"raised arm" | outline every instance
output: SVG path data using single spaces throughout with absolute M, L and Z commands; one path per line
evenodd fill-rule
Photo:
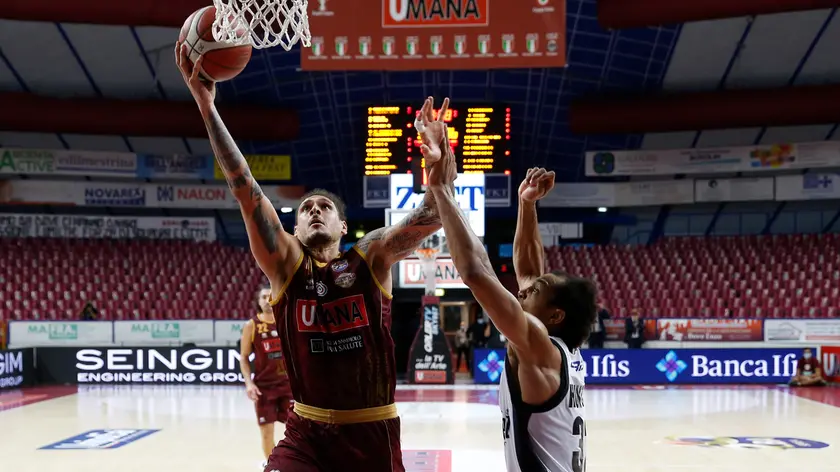
M 413 253 L 425 239 L 441 229 L 441 224 L 435 203 L 435 197 L 431 192 L 427 192 L 421 205 L 410 212 L 406 217 L 396 224 L 373 231 L 367 234 L 357 243 L 357 247 L 365 254 L 380 279 L 388 277 L 392 265 Z M 418 132 L 422 129 L 421 133 L 425 149 L 430 149 L 429 144 L 439 152 L 443 143 L 449 141 L 443 121 L 450 100 L 445 99 L 438 114 L 438 118 L 434 119 L 434 99 L 429 96 L 422 107 L 418 121 L 422 120 L 423 125 L 418 127 Z
M 544 325 L 523 310 L 519 302 L 499 281 L 492 267 L 483 245 L 472 229 L 456 202 L 453 188 L 437 182 L 446 182 L 446 179 L 438 179 L 438 175 L 447 173 L 444 166 L 455 164 L 450 150 L 444 158 L 433 168 L 434 178 L 430 175 L 430 188 L 435 197 L 438 210 L 447 239 L 447 245 L 454 264 L 464 282 L 471 290 L 474 296 L 502 334 L 510 341 L 522 361 L 539 364 L 558 354 L 552 343 Z
M 178 65 L 187 84 L 197 103 L 206 127 L 215 156 L 230 188 L 239 205 L 245 222 L 251 250 L 259 266 L 269 279 L 275 290 L 283 284 L 301 255 L 301 247 L 292 235 L 284 231 L 276 211 L 269 200 L 264 195 L 259 185 L 253 177 L 245 159 L 223 122 L 214 104 L 215 92 L 215 84 L 201 80 L 198 75 L 203 57 L 193 66 L 187 55 L 187 46 L 176 45 L 176 54 Z
M 551 190 L 554 184 L 554 172 L 549 172 L 541 168 L 533 168 L 528 170 L 525 178 L 519 188 L 519 203 L 517 223 L 513 246 L 513 261 L 519 289 L 523 290 L 531 286 L 544 272 L 544 249 L 539 231 L 536 206 L 536 202 Z

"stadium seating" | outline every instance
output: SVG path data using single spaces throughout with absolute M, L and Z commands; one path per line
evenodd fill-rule
M 547 249 L 547 264 L 549 268 L 594 278 L 598 284 L 604 304 L 618 317 L 626 317 L 636 307 L 643 317 L 750 318 L 832 318 L 840 314 L 840 234 L 812 235 L 741 236 L 733 237 L 684 237 L 664 238 L 651 246 L 634 246 L 554 247 Z
M 548 247 L 547 267 L 595 278 L 604 303 L 617 317 L 626 317 L 634 307 L 645 317 L 749 318 L 830 317 L 840 316 L 840 234 L 719 237 L 691 237 L 665 238 L 650 246 Z M 101 319 L 236 319 L 248 317 L 254 310 L 254 292 L 264 278 L 247 249 L 216 244 L 179 241 L 136 241 L 45 239 L 1 239 L 0 244 L 0 319 L 23 320 L 54 320 L 77 319 L 86 301 L 93 302 Z
M 262 274 L 247 249 L 230 247 L 215 243 L 199 243 L 180 241 L 137 241 L 46 239 L 4 239 L 0 240 L 0 284 L 0 316 L 12 320 L 54 320 L 77 319 L 86 302 L 90 300 L 98 311 L 99 319 L 111 320 L 152 319 L 212 319 L 245 318 L 254 312 L 255 291 L 262 279 Z

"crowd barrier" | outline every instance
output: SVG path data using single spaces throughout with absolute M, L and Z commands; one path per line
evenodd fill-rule
M 232 345 L 238 341 L 245 320 L 165 320 L 159 321 L 68 321 L 64 322 L 10 321 L 8 329 L 8 346 L 15 348 L 31 347 L 121 345 L 164 345 L 177 346 L 187 343 L 210 345 Z M 645 336 L 647 340 L 686 342 L 772 342 L 825 344 L 840 343 L 840 319 L 679 319 L 645 319 Z M 607 341 L 620 341 L 624 338 L 625 320 L 609 320 L 605 323 Z
M 796 372 L 796 364 L 806 346 L 818 352 L 815 347 L 806 345 L 800 348 L 782 348 L 656 349 L 582 349 L 583 364 L 571 365 L 573 369 L 585 371 L 587 385 L 668 385 L 691 384 L 766 384 L 787 383 Z M 475 351 L 474 378 L 477 384 L 498 384 L 505 361 L 505 349 L 484 349 Z M 819 349 L 825 372 L 831 381 L 840 381 L 840 371 L 837 364 L 840 347 L 827 346 Z
M 130 347 L 49 347 L 0 351 L 0 391 L 39 384 L 107 385 L 111 384 L 238 385 L 244 382 L 239 369 L 240 354 L 234 347 L 161 347 L 134 346 Z M 586 349 L 582 350 L 583 362 L 571 367 L 584 373 L 588 385 L 681 385 L 704 384 L 767 384 L 786 383 L 796 373 L 796 362 L 801 357 L 802 348 L 739 348 L 701 349 Z M 474 354 L 474 382 L 480 384 L 498 384 L 505 364 L 505 349 L 475 349 Z M 840 346 L 826 346 L 817 347 L 807 345 L 817 352 L 827 380 L 840 383 Z
M 21 349 L 19 350 L 0 350 L 0 391 L 30 386 L 35 384 L 35 372 L 34 349 Z
M 179 346 L 189 342 L 198 345 L 234 345 L 240 338 L 242 327 L 248 320 L 237 320 L 119 321 L 52 321 L 48 322 L 28 321 L 9 321 L 8 346 L 16 348 L 35 347 L 90 346 L 134 345 Z

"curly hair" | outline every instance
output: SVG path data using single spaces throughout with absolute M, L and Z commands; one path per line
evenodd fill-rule
M 596 321 L 597 305 L 597 289 L 594 283 L 588 279 L 574 276 L 558 271 L 551 272 L 560 280 L 552 284 L 553 296 L 552 305 L 565 311 L 565 319 L 560 323 L 549 327 L 549 335 L 562 339 L 569 349 L 573 350 L 583 345 L 588 339 L 592 325 Z

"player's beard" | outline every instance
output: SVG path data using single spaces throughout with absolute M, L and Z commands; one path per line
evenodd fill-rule
M 311 249 L 316 249 L 324 247 L 329 245 L 335 242 L 335 238 L 328 232 L 324 230 L 318 230 L 312 232 L 308 235 L 306 240 L 304 241 L 304 245 Z

